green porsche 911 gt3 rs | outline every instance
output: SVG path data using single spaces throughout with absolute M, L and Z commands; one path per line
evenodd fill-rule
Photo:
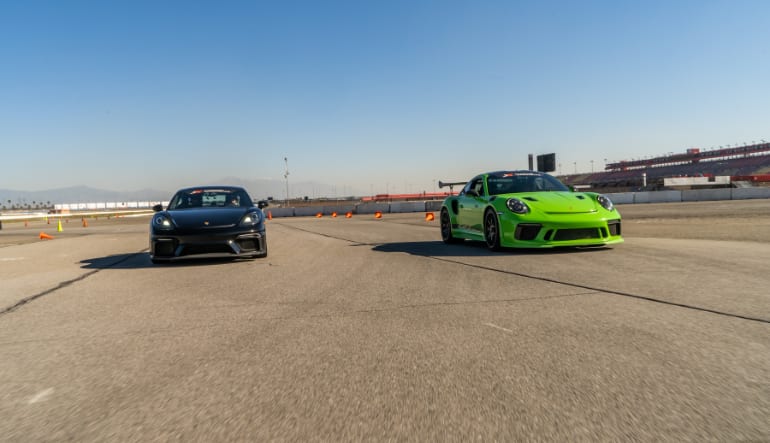
M 589 192 L 574 192 L 554 177 L 544 173 L 532 171 L 499 171 L 481 174 L 470 180 L 459 194 L 445 199 L 440 212 L 441 235 L 444 243 L 452 243 L 466 239 L 485 241 L 489 249 L 498 250 L 503 247 L 524 248 L 540 248 L 611 245 L 624 242 L 621 235 L 621 216 L 607 196 Z

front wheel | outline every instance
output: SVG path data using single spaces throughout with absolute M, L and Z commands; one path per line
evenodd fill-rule
M 485 213 L 484 222 L 484 235 L 486 244 L 489 250 L 494 251 L 498 251 L 501 249 L 500 242 L 500 232 L 498 219 L 494 211 L 489 210 Z
M 451 244 L 456 243 L 461 240 L 453 236 L 452 231 L 451 219 L 447 209 L 442 207 L 440 214 L 440 225 L 441 229 L 442 241 L 447 244 Z

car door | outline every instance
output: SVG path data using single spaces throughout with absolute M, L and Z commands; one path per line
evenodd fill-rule
M 458 217 L 457 215 L 458 228 L 472 235 L 483 235 L 483 213 L 487 200 L 484 184 L 483 175 L 470 180 L 466 186 L 458 197 Z

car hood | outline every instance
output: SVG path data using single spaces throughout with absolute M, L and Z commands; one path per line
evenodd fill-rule
M 504 198 L 516 198 L 522 200 L 529 206 L 543 212 L 550 214 L 577 214 L 598 212 L 599 206 L 592 196 L 581 193 L 569 192 L 533 192 L 529 193 L 521 193 L 509 194 L 498 196 Z
M 239 208 L 199 208 L 167 211 L 178 228 L 213 228 L 232 227 L 239 223 L 242 218 L 247 211 L 247 208 Z

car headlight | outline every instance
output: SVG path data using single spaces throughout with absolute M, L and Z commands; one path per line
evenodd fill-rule
M 602 207 L 611 212 L 614 208 L 614 206 L 610 199 L 606 196 L 602 195 L 597 195 L 597 200 Z
M 253 212 L 246 213 L 240 222 L 240 226 L 249 227 L 256 225 L 260 222 L 261 218 L 259 213 Z
M 506 201 L 506 205 L 509 210 L 517 214 L 526 214 L 530 212 L 529 207 L 522 201 L 518 199 L 514 198 L 510 198 Z
M 154 216 L 152 223 L 155 228 L 161 230 L 170 230 L 174 228 L 173 224 L 171 220 L 168 216 L 159 214 Z

